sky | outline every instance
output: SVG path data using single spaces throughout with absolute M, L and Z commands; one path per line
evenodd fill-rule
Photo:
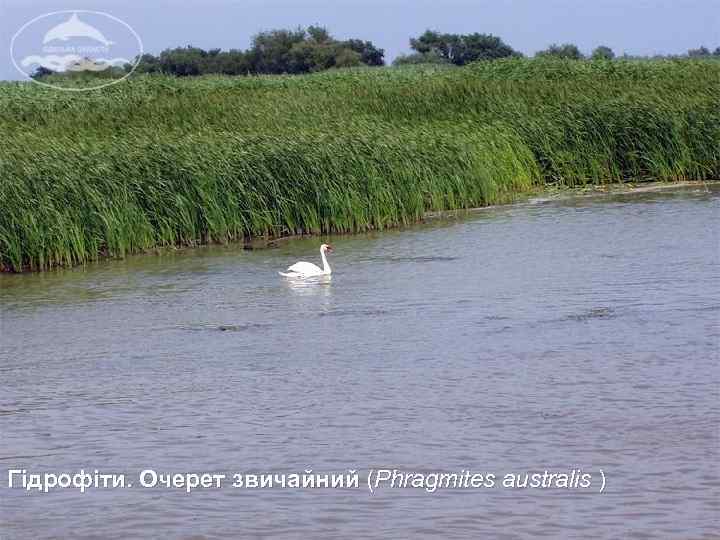
M 657 53 L 678 54 L 701 45 L 714 49 L 720 45 L 720 0 L 382 0 L 37 0 L 0 0 L 0 80 L 16 80 L 24 78 L 14 67 L 9 54 L 11 39 L 25 23 L 45 13 L 63 10 L 86 10 L 101 11 L 121 19 L 131 26 L 141 38 L 146 52 L 157 53 L 168 47 L 192 45 L 204 48 L 247 48 L 253 35 L 262 30 L 319 24 L 327 27 L 336 38 L 360 38 L 372 41 L 386 51 L 386 60 L 390 61 L 399 54 L 409 52 L 409 38 L 430 29 L 453 33 L 488 33 L 497 35 L 514 48 L 530 55 L 552 43 L 573 42 L 586 53 L 599 45 L 609 45 L 618 54 L 652 55 Z

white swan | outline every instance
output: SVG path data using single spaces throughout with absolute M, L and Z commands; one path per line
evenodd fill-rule
M 327 261 L 326 256 L 326 252 L 330 253 L 334 249 L 328 244 L 322 244 L 320 247 L 320 251 L 323 267 L 321 268 L 314 264 L 307 262 L 298 262 L 291 266 L 284 272 L 278 272 L 282 276 L 292 278 L 305 278 L 310 277 L 330 275 L 332 271 L 330 266 Z

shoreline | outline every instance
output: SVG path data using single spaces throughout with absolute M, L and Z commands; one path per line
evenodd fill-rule
M 647 182 L 631 182 L 620 184 L 593 185 L 573 187 L 553 186 L 552 185 L 539 188 L 530 192 L 518 194 L 515 199 L 510 202 L 463 209 L 427 212 L 423 219 L 442 219 L 446 217 L 456 216 L 460 213 L 474 213 L 506 206 L 552 202 L 577 199 L 585 199 L 628 194 L 630 195 L 684 189 L 696 187 L 706 187 L 710 185 L 720 186 L 720 180 L 691 181 L 666 182 L 659 181 Z
M 421 219 L 411 224 L 386 227 L 387 231 L 413 227 L 434 220 L 455 217 L 461 214 L 469 214 L 508 206 L 562 201 L 566 200 L 595 198 L 618 195 L 630 195 L 702 187 L 710 185 L 720 186 L 720 180 L 692 181 L 670 181 L 636 182 L 568 187 L 556 185 L 548 185 L 523 193 L 518 193 L 508 202 L 472 208 L 426 212 Z M 355 233 L 321 233 L 293 234 L 265 237 L 254 237 L 225 242 L 198 242 L 193 244 L 172 246 L 160 246 L 129 254 L 123 258 L 108 256 L 99 256 L 97 260 L 72 266 L 56 266 L 43 270 L 33 270 L 26 268 L 18 272 L 5 267 L 0 267 L 0 274 L 28 275 L 45 273 L 49 271 L 60 271 L 112 261 L 120 261 L 128 257 L 143 256 L 156 256 L 164 252 L 176 252 L 216 245 L 235 245 L 246 250 L 254 250 L 271 249 L 279 243 L 295 239 L 328 236 L 344 236 L 367 233 L 371 231 L 359 231 Z

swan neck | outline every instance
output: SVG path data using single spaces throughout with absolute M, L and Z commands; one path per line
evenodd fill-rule
M 331 268 L 326 258 L 326 256 L 325 251 L 321 249 L 321 257 L 323 265 L 323 272 L 328 274 L 331 273 Z

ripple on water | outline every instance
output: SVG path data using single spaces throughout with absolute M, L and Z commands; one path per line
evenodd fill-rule
M 274 271 L 317 251 L 317 239 L 291 240 L 274 250 L 206 249 L 167 259 L 142 257 L 44 276 L 1 276 L 0 433 L 2 467 L 64 472 L 93 469 L 136 475 L 148 467 L 160 472 L 326 472 L 387 467 L 412 471 L 520 473 L 578 468 L 607 474 L 606 493 L 559 490 L 381 490 L 371 496 L 367 490 L 208 489 L 186 494 L 184 490 L 138 489 L 40 493 L 4 489 L 0 513 L 2 538 L 345 538 L 661 538 L 671 540 L 717 537 L 719 486 L 715 464 L 720 461 L 718 389 L 720 382 L 717 331 L 720 286 L 717 219 L 720 197 L 656 194 L 648 198 L 599 199 L 500 208 L 437 227 L 334 239 L 333 278 L 313 283 L 286 283 Z

